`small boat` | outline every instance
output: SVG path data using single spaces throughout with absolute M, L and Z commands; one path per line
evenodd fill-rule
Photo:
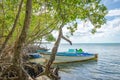
M 53 61 L 54 64 L 65 63 L 77 62 L 84 61 L 93 60 L 97 60 L 97 54 L 88 53 L 84 52 L 78 52 L 74 50 L 70 49 L 69 50 L 68 52 L 59 52 L 56 54 L 56 58 L 54 62 Z M 41 58 L 33 59 L 32 62 L 42 63 L 46 63 L 48 61 L 51 54 L 51 52 L 47 52 L 45 53 L 41 52 L 41 55 L 44 57 Z
M 28 55 L 31 59 L 39 58 L 43 57 L 38 53 L 32 53 Z

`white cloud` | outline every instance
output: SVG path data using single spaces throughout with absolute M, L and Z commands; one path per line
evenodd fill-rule
M 120 17 L 119 17 L 117 18 L 116 18 L 111 21 L 109 21 L 105 24 L 99 29 L 98 28 L 97 33 L 94 34 L 94 35 L 90 33 L 90 31 L 93 27 L 92 28 L 90 23 L 89 26 L 91 27 L 83 27 L 82 24 L 79 24 L 78 28 L 79 26 L 79 29 L 73 34 L 75 35 L 70 38 L 73 43 L 98 43 L 111 42 L 120 42 L 119 40 L 120 38 L 120 36 L 117 35 L 120 35 Z
M 70 40 L 74 43 L 104 43 L 109 42 L 107 43 L 112 42 L 120 42 L 120 17 L 117 17 L 111 20 L 112 21 L 107 21 L 107 23 L 103 25 L 102 26 L 99 30 L 98 28 L 97 31 L 94 35 L 90 32 L 93 27 L 90 22 L 85 23 L 81 22 L 78 24 L 78 29 L 74 34 L 74 35 L 70 37 Z M 65 27 L 63 30 L 64 35 L 67 35 L 65 34 L 69 32 L 68 31 Z M 55 32 L 54 31 L 54 35 L 56 36 L 59 34 Z M 63 41 L 62 39 L 62 43 L 65 43 L 64 39 Z
M 120 9 L 115 9 L 113 10 L 109 10 L 108 14 L 106 15 L 109 16 L 120 16 Z
M 110 21 L 106 21 L 108 22 L 102 26 L 103 27 L 98 30 L 98 31 L 107 32 L 107 33 L 110 32 L 116 32 L 120 31 L 120 17 L 119 17 L 117 18 L 116 18 Z

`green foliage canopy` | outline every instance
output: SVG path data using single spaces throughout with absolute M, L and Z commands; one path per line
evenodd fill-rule
M 32 10 L 32 14 L 31 18 L 32 18 L 30 27 L 28 35 L 26 41 L 27 44 L 34 42 L 34 41 L 42 39 L 45 35 L 46 36 L 46 40 L 50 40 L 47 38 L 52 31 L 54 30 L 58 30 L 60 25 L 62 24 L 67 25 L 70 23 L 74 24 L 66 29 L 69 29 L 71 34 L 73 34 L 77 28 L 77 24 L 76 19 L 80 19 L 81 21 L 85 21 L 89 20 L 94 26 L 93 30 L 90 32 L 95 33 L 96 31 L 96 29 L 101 27 L 106 21 L 105 16 L 107 13 L 107 9 L 104 5 L 99 2 L 102 0 L 33 0 Z M 19 2 L 20 4 L 20 0 L 2 0 L 0 3 L 0 31 L 0 40 L 1 45 L 3 40 L 4 42 L 5 36 L 7 36 L 11 29 L 14 21 L 15 19 L 15 15 L 17 14 L 18 6 Z M 9 44 L 14 43 L 15 41 L 18 37 L 21 31 L 23 25 L 23 21 L 25 16 L 25 6 L 26 0 L 24 0 L 24 2 L 22 6 L 22 10 L 20 16 L 17 26 L 14 32 L 14 33 L 9 41 Z M 48 37 L 51 38 L 53 37 Z

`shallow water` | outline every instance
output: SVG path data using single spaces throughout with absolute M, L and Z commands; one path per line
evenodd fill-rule
M 75 63 L 65 64 L 59 65 L 60 69 L 61 69 L 60 72 L 61 80 L 120 80 L 120 44 L 74 44 L 71 46 L 67 44 L 61 44 L 59 48 L 59 51 L 65 51 L 69 49 L 70 48 L 74 48 L 74 49 L 78 48 L 82 48 L 85 52 L 97 53 L 99 54 L 98 61 L 90 61 Z M 48 48 L 50 48 L 49 46 L 48 44 Z

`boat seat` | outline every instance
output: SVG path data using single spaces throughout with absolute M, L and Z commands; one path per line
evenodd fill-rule
M 75 49 L 69 49 L 68 52 L 73 53 L 75 53 Z

